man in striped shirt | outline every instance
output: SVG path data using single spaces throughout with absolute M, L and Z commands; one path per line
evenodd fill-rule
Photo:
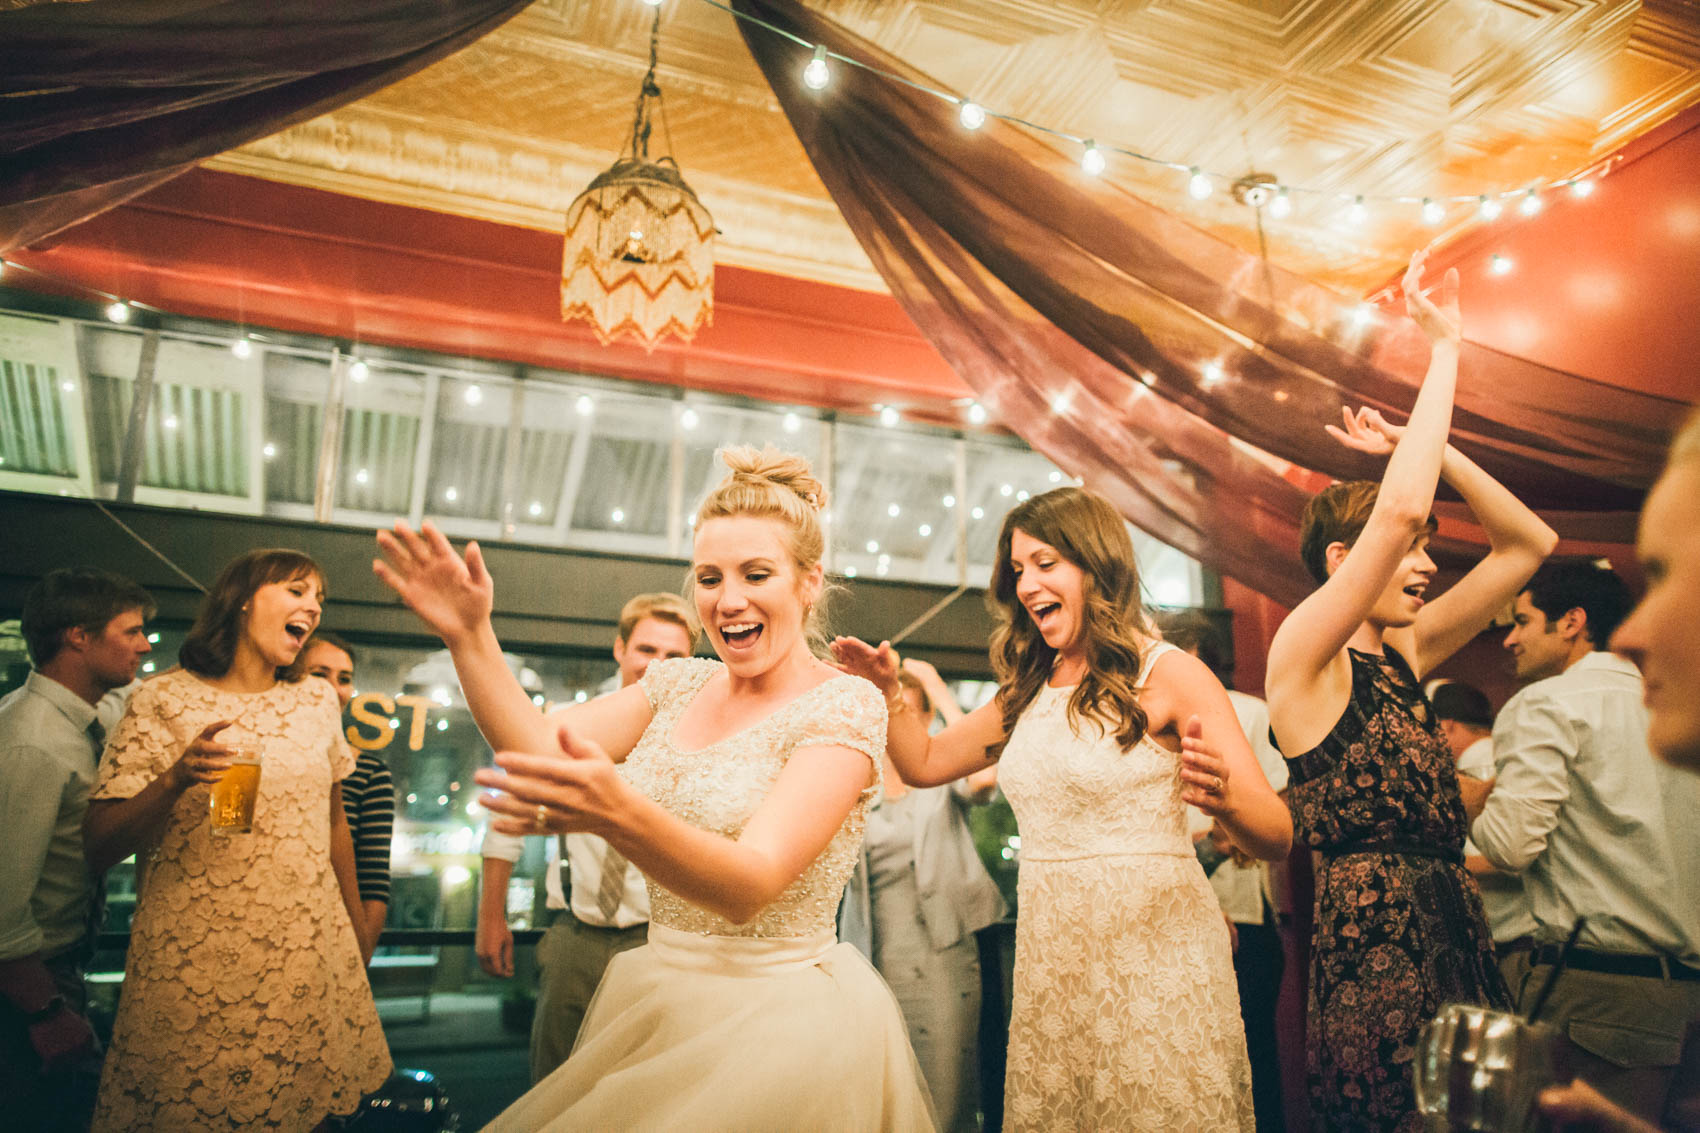
M 342 783 L 342 798 L 354 844 L 358 887 L 363 917 L 355 926 L 364 960 L 369 964 L 387 916 L 391 874 L 390 862 L 395 803 L 392 776 L 387 766 L 375 752 L 360 751 L 355 769 Z M 320 630 L 301 651 L 307 673 L 330 681 L 344 710 L 354 694 L 355 650 L 339 636 Z

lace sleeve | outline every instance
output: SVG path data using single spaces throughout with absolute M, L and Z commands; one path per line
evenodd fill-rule
M 843 746 L 862 753 L 871 760 L 873 771 L 870 790 L 878 790 L 881 785 L 882 756 L 886 748 L 887 707 L 879 691 L 871 682 L 858 678 L 836 678 L 823 689 L 818 710 L 809 713 L 794 732 L 791 750 L 815 746 Z
M 169 707 L 160 686 L 169 676 L 142 684 L 130 698 L 125 714 L 109 740 L 99 766 L 95 784 L 89 795 L 90 799 L 110 798 L 121 799 L 133 796 L 171 767 L 187 744 L 172 729 L 168 716 Z
M 719 666 L 718 662 L 703 658 L 690 657 L 665 659 L 651 663 L 638 683 L 647 696 L 653 714 L 659 718 L 667 705 L 698 688 L 710 678 Z

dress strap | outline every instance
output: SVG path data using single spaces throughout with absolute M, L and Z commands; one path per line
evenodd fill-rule
M 1135 688 L 1143 688 L 1157 660 L 1168 652 L 1175 651 L 1179 648 L 1171 643 L 1163 642 L 1154 642 L 1144 658 L 1136 683 Z

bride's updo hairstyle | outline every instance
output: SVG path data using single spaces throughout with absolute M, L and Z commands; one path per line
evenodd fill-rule
M 784 540 L 799 577 L 822 561 L 825 542 L 819 515 L 827 505 L 827 492 L 804 458 L 768 445 L 759 449 L 746 445 L 722 449 L 717 454 L 729 469 L 729 474 L 704 500 L 696 513 L 697 528 L 710 519 L 749 516 L 777 520 L 785 531 Z M 811 650 L 823 655 L 828 637 L 826 611 L 828 596 L 833 587 L 824 584 L 819 596 L 804 616 L 803 632 Z M 687 588 L 694 591 L 694 573 Z

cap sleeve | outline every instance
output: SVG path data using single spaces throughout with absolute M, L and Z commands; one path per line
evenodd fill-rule
M 823 685 L 819 703 L 807 713 L 794 732 L 792 749 L 820 746 L 843 746 L 860 752 L 870 759 L 873 769 L 870 791 L 881 787 L 880 773 L 886 742 L 888 711 L 884 698 L 872 683 L 858 677 L 839 677 Z
M 328 750 L 332 782 L 341 782 L 354 772 L 358 761 L 358 754 L 348 741 L 343 729 L 341 707 L 334 688 L 326 680 L 306 679 L 300 683 L 304 699 L 311 704 L 316 700 L 313 710 L 325 713 L 329 720 L 330 734 Z
M 652 713 L 659 716 L 666 707 L 683 695 L 693 692 L 709 679 L 719 666 L 718 662 L 704 658 L 671 658 L 652 662 L 638 682 L 648 698 Z
M 173 765 L 187 745 L 171 725 L 171 709 L 163 688 L 170 678 L 166 676 L 143 684 L 130 698 L 125 713 L 108 741 L 89 797 L 122 799 L 134 796 Z

